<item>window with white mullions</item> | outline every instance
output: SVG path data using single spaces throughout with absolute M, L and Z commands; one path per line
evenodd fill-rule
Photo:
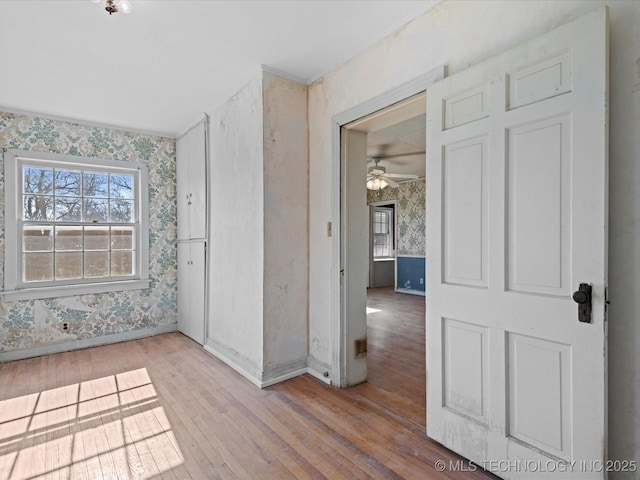
M 15 242 L 9 241 L 7 256 L 13 250 L 16 255 L 16 274 L 14 280 L 9 274 L 8 283 L 16 290 L 23 289 L 146 279 L 148 275 L 147 242 L 146 222 L 147 182 L 146 168 L 142 165 L 102 159 L 92 159 L 31 152 L 11 151 L 5 154 L 5 169 L 8 173 L 7 179 L 16 179 L 6 192 L 7 212 L 7 225 L 16 225 Z
M 393 239 L 393 208 L 374 207 L 372 213 L 373 259 L 392 258 L 394 254 Z

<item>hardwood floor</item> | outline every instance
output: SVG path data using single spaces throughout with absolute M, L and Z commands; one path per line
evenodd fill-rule
M 369 307 L 381 310 L 369 315 L 369 382 L 346 390 L 327 386 L 307 374 L 261 391 L 182 334 L 168 334 L 135 341 L 2 364 L 0 368 L 0 479 L 70 478 L 103 479 L 284 479 L 288 478 L 331 479 L 383 478 L 387 479 L 496 478 L 484 472 L 437 472 L 434 461 L 457 462 L 459 457 L 424 437 L 424 299 L 380 289 L 371 293 Z

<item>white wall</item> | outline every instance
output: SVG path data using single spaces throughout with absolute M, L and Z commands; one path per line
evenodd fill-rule
M 209 283 L 210 287 L 208 332 L 206 346 L 233 362 L 251 376 L 261 378 L 263 359 L 263 290 L 264 240 L 263 139 L 262 78 L 257 75 L 235 95 L 210 114 L 210 161 L 209 170 L 210 184 L 209 205 L 211 230 L 209 251 L 211 256 Z
M 443 65 L 448 66 L 451 75 L 605 4 L 600 1 L 449 1 L 441 4 L 314 83 L 309 90 L 309 155 L 311 183 L 309 196 L 310 214 L 309 326 L 310 364 L 333 366 L 333 276 L 332 272 L 333 242 L 326 234 L 326 222 L 338 220 L 332 217 L 332 200 L 331 117 Z M 640 154 L 640 18 L 640 1 L 610 1 L 611 30 L 610 243 L 610 288 L 609 419 L 610 425 L 609 446 L 610 458 L 640 461 L 640 330 L 639 326 L 640 298 L 637 293 L 640 279 L 640 170 L 637 165 Z M 613 477 L 634 478 L 632 474 Z
M 308 244 L 307 239 L 308 185 L 307 138 L 307 87 L 264 71 L 263 77 L 264 127 L 264 261 L 264 380 L 306 367 L 307 357 L 307 311 L 308 291 L 307 284 Z
M 264 385 L 307 370 L 308 238 L 307 87 L 271 73 L 261 71 L 234 96 L 211 114 L 210 125 L 210 250 L 211 254 L 209 320 L 206 348 L 234 367 L 258 385 Z

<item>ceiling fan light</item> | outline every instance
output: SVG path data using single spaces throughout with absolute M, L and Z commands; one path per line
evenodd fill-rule
M 388 183 L 384 180 L 380 178 L 375 178 L 368 181 L 367 181 L 366 185 L 369 190 L 373 190 L 375 191 L 383 189 L 388 186 Z
M 118 7 L 118 11 L 127 14 L 131 13 L 132 9 L 132 6 L 129 0 L 116 0 L 116 6 Z

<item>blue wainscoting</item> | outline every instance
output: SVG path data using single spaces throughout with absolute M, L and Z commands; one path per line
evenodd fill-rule
M 397 256 L 397 278 L 396 291 L 404 293 L 409 293 L 421 295 L 425 295 L 425 257 L 415 257 Z

